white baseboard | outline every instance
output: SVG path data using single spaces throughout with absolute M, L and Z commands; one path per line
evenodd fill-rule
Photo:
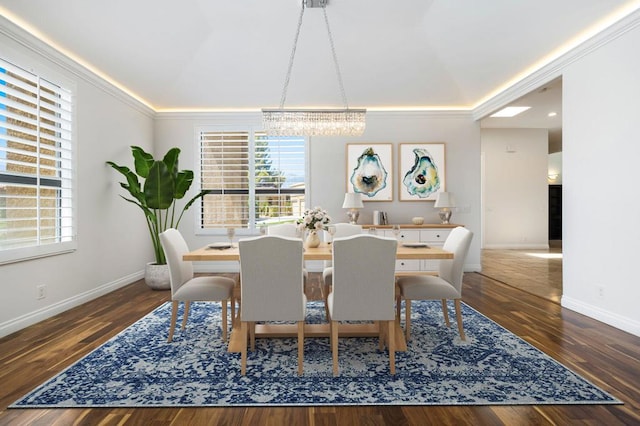
M 632 320 L 614 313 L 573 298 L 562 296 L 561 301 L 561 306 L 592 318 L 634 335 L 640 337 L 640 322 Z
M 75 307 L 127 285 L 144 278 L 144 271 L 140 271 L 102 285 L 98 287 L 64 300 L 55 303 L 0 324 L 0 337 L 3 337 L 44 320 Z

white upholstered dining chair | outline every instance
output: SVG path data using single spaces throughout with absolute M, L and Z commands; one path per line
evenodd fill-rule
M 333 274 L 333 283 L 332 290 L 327 299 L 331 328 L 331 341 L 333 365 L 333 374 L 338 376 L 338 353 L 339 321 L 376 321 L 379 327 L 379 345 L 381 350 L 386 339 L 389 355 L 390 374 L 395 374 L 395 341 L 394 333 L 396 316 L 394 307 L 395 293 L 395 263 L 397 243 L 395 239 L 375 236 L 367 234 L 362 234 L 341 238 L 335 238 L 332 244 Z
M 281 236 L 291 238 L 301 238 L 302 236 L 298 229 L 296 225 L 292 223 L 284 223 L 280 224 L 272 225 L 267 226 L 267 235 Z
M 333 277 L 332 261 L 324 261 L 322 277 L 321 290 L 322 296 L 324 300 L 327 319 L 329 319 L 329 314 L 327 306 L 327 297 L 331 289 Z M 335 227 L 335 233 L 332 238 L 341 238 L 349 236 L 361 234 L 362 232 L 362 227 L 361 225 L 346 223 L 338 223 L 330 225 Z M 325 232 L 325 239 L 328 233 Z
M 295 238 L 302 239 L 303 232 L 298 229 L 297 225 L 290 223 L 284 223 L 280 224 L 272 225 L 267 226 L 267 235 L 279 236 L 291 238 Z M 303 266 L 303 273 L 305 284 L 308 280 L 308 273 L 307 269 Z
M 240 314 L 242 342 L 241 357 L 241 374 L 246 375 L 247 355 L 247 334 L 249 334 L 251 349 L 255 350 L 255 322 L 289 321 L 297 323 L 298 351 L 298 375 L 302 375 L 304 354 L 304 324 L 307 300 L 304 292 L 303 269 L 303 243 L 301 239 L 267 235 L 239 240 L 242 308 Z
M 443 313 L 446 325 L 450 326 L 447 304 L 448 299 L 454 299 L 457 322 L 460 336 L 462 340 L 466 339 L 464 332 L 461 311 L 462 281 L 465 261 L 474 233 L 463 227 L 456 227 L 450 233 L 445 242 L 443 249 L 454 253 L 454 259 L 439 260 L 438 276 L 418 275 L 402 276 L 396 279 L 400 292 L 397 302 L 397 311 L 400 312 L 401 299 L 405 299 L 405 328 L 406 340 L 410 341 L 411 315 L 411 300 L 441 300 Z
M 194 276 L 192 263 L 181 258 L 189 251 L 187 244 L 180 232 L 172 228 L 160 233 L 160 238 L 170 272 L 171 297 L 172 301 L 172 311 L 168 342 L 171 342 L 174 334 L 178 310 L 180 301 L 185 303 L 183 315 L 182 329 L 185 329 L 189 313 L 190 303 L 194 301 L 220 301 L 222 306 L 222 337 L 225 342 L 228 335 L 227 302 L 233 303 L 232 297 L 235 281 L 230 278 L 218 276 Z

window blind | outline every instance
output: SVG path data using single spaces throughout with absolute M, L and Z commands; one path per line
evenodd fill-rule
M 209 192 L 202 198 L 201 221 L 202 228 L 220 228 L 229 227 L 252 228 L 265 224 L 292 221 L 301 216 L 304 209 L 305 185 L 305 139 L 301 137 L 269 137 L 260 132 L 246 131 L 200 131 L 200 142 L 201 163 L 200 172 L 202 189 Z
M 65 251 L 73 247 L 66 244 L 75 241 L 74 223 L 72 125 L 72 95 L 71 91 L 10 63 L 0 59 L 0 263 L 8 261 Z

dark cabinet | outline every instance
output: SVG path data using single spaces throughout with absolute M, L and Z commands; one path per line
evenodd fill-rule
M 548 228 L 549 240 L 562 240 L 562 185 L 549 185 L 549 212 L 548 217 L 549 223 Z

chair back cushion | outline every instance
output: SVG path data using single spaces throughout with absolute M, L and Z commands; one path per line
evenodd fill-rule
M 292 238 L 301 238 L 300 234 L 298 233 L 297 226 L 291 223 L 285 223 L 283 224 L 271 225 L 267 227 L 267 234 L 270 235 L 287 237 Z
M 336 223 L 331 225 L 335 227 L 336 231 L 333 238 L 341 238 L 354 235 L 361 234 L 362 232 L 362 227 L 361 225 L 346 223 Z M 324 261 L 324 268 L 332 266 L 332 261 Z M 329 241 L 329 234 L 325 232 L 325 241 Z
M 367 234 L 360 234 L 352 236 L 335 239 L 332 244 L 333 272 L 333 289 L 329 305 L 332 318 L 339 321 L 348 320 L 393 320 L 395 315 L 394 306 L 395 280 L 395 259 L 397 248 L 397 239 L 381 237 Z
M 304 295 L 303 272 L 303 243 L 301 239 L 267 235 L 253 238 L 239 240 L 240 264 L 241 296 L 242 303 L 241 314 L 241 321 L 300 321 L 304 319 L 306 300 Z
M 336 230 L 334 238 L 341 238 L 354 235 L 361 234 L 362 232 L 362 227 L 361 225 L 346 223 L 338 223 L 334 224 Z
M 441 260 L 439 263 L 439 276 L 454 286 L 459 294 L 461 291 L 462 281 L 464 269 L 464 265 L 469 248 L 473 237 L 473 233 L 464 227 L 456 227 L 451 231 L 444 244 L 443 249 L 454 253 L 454 259 Z
M 182 258 L 185 253 L 189 252 L 188 245 L 178 230 L 171 228 L 160 234 L 160 238 L 169 269 L 172 295 L 186 282 L 193 278 L 193 267 L 191 262 L 185 261 Z

